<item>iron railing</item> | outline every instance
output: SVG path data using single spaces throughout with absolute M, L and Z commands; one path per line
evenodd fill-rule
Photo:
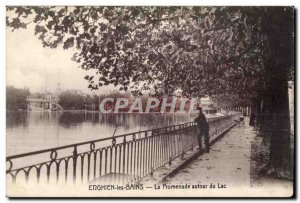
M 15 183 L 19 182 L 54 183 L 86 183 L 94 181 L 104 181 L 106 177 L 114 175 L 114 177 L 127 176 L 126 182 L 131 182 L 153 173 L 157 169 L 167 164 L 171 164 L 174 159 L 180 156 L 184 156 L 186 152 L 193 149 L 197 144 L 197 139 L 198 129 L 195 122 L 191 122 L 177 125 L 125 134 L 107 138 L 100 139 L 48 149 L 10 156 L 6 157 L 7 168 L 6 172 L 8 181 Z M 210 134 L 212 140 L 223 131 L 231 127 L 240 114 L 236 114 L 214 118 L 209 118 Z

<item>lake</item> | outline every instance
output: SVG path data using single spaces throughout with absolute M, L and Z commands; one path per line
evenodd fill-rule
M 6 118 L 6 142 L 7 156 L 49 148 L 61 146 L 113 136 L 115 129 L 117 129 L 115 135 L 119 135 L 136 131 L 150 129 L 193 121 L 196 115 L 172 113 L 164 114 L 158 114 L 154 113 L 142 114 L 137 113 L 129 114 L 124 113 L 112 114 L 104 114 L 96 112 L 72 112 L 68 111 L 60 112 L 30 112 L 22 111 L 14 112 L 8 111 Z

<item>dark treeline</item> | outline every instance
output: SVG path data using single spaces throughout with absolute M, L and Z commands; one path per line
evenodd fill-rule
M 12 86 L 7 86 L 6 89 L 6 109 L 9 110 L 17 110 L 21 109 L 23 110 L 27 109 L 27 104 L 26 99 L 30 94 L 30 90 L 27 88 L 20 89 Z
M 101 94 L 97 95 L 95 94 L 91 95 L 83 93 L 82 91 L 74 90 L 66 90 L 58 93 L 58 102 L 64 109 L 69 110 L 99 110 L 99 101 L 106 97 L 115 98 L 125 97 L 128 98 L 130 97 L 130 93 L 122 93 L 116 90 L 106 94 Z M 27 101 L 27 97 L 29 96 L 42 99 L 46 97 L 45 93 L 36 93 L 32 94 L 28 88 L 16 88 L 12 86 L 6 86 L 6 104 L 7 102 L 6 109 L 9 110 L 26 110 L 28 102 Z M 94 108 L 92 109 L 92 105 Z
M 75 90 L 68 90 L 61 92 L 59 95 L 59 103 L 64 109 L 71 110 L 99 110 L 99 101 L 106 97 L 113 98 L 117 98 L 124 97 L 128 98 L 130 97 L 130 93 L 122 93 L 118 91 L 113 91 L 109 93 L 105 94 L 96 95 L 96 94 L 91 95 L 87 94 L 83 94 L 82 92 Z

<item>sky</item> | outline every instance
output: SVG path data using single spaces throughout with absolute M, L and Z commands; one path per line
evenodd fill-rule
M 86 71 L 81 69 L 77 63 L 71 60 L 72 56 L 76 48 L 65 50 L 61 47 L 55 49 L 45 48 L 43 47 L 41 42 L 34 34 L 34 26 L 32 25 L 26 29 L 22 29 L 11 31 L 8 27 L 6 31 L 7 52 L 6 77 L 6 85 L 12 85 L 18 88 L 28 87 L 32 93 L 37 92 L 44 92 L 45 90 L 54 92 L 57 88 L 58 81 L 62 90 L 73 89 L 81 90 L 86 93 L 92 93 L 87 87 L 89 83 L 83 78 L 87 73 Z M 93 91 L 93 93 L 106 93 L 114 88 L 110 87 L 104 87 L 97 91 Z

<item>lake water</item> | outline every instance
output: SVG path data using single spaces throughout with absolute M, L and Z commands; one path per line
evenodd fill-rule
M 126 114 L 122 113 L 114 114 L 103 114 L 96 112 L 7 112 L 6 130 L 7 156 L 54 147 L 97 139 L 113 136 L 115 129 L 117 128 L 115 135 L 149 129 L 193 121 L 196 115 L 191 116 L 190 114 L 157 114 L 153 113 L 145 114 Z

